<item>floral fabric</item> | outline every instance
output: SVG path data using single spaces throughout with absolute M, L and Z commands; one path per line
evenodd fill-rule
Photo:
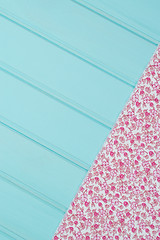
M 53 238 L 55 240 L 103 240 L 107 239 L 114 240 L 128 240 L 132 239 L 139 240 L 160 240 L 160 48 L 159 46 L 140 80 L 124 110 L 119 117 L 116 124 L 110 134 L 98 155 L 92 167 L 84 181 L 62 222 Z

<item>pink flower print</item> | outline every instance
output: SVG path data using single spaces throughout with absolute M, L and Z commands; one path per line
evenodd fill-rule
M 139 223 L 139 227 L 144 230 L 146 227 L 146 223 L 144 221 L 140 221 Z
M 111 191 L 113 191 L 113 193 L 116 189 L 116 188 L 113 184 L 111 187 Z
M 129 237 L 125 236 L 124 239 L 125 240 L 131 240 Z
M 65 227 L 60 228 L 58 230 L 63 234 L 65 231 L 66 230 Z
M 159 161 L 160 159 L 160 152 L 159 150 L 156 154 L 156 159 L 157 157 Z
M 153 151 L 149 151 L 149 156 L 153 157 L 154 153 Z
M 154 178 L 155 176 L 156 178 L 160 176 L 159 175 L 157 169 L 153 171 Z
M 114 140 L 114 145 L 117 145 L 118 144 L 118 140 Z
M 128 114 L 129 119 L 132 119 L 134 116 L 134 112 L 133 111 L 129 111 Z
M 104 225 L 104 231 L 110 232 L 108 231 L 110 231 L 110 227 L 107 223 L 105 224 Z
M 160 132 L 160 124 L 158 123 L 156 124 L 155 125 L 155 129 L 156 131 Z
M 87 228 L 91 226 L 91 220 L 89 219 L 88 218 L 85 222 L 85 224 Z
M 137 185 L 133 190 L 133 192 L 135 195 L 139 195 L 140 193 L 140 189 Z
M 78 210 L 80 211 L 77 211 L 76 216 L 77 214 L 78 218 L 83 217 L 83 215 L 84 215 L 82 211 Z
M 108 167 L 109 165 L 108 161 L 104 160 L 102 162 L 102 166 L 104 167 Z
M 112 145 L 108 144 L 105 148 L 106 148 L 106 152 L 112 152 L 113 150 L 113 149 Z
M 88 176 L 85 180 L 85 183 L 88 184 L 90 183 L 90 178 Z
M 95 240 L 100 240 L 101 239 L 100 236 L 96 235 L 95 238 Z
M 145 104 L 149 103 L 150 99 L 147 95 L 146 95 L 143 100 Z
M 129 174 L 129 180 L 133 182 L 136 180 L 136 175 L 134 173 L 130 173 L 132 174 Z M 135 188 L 134 190 L 135 195 L 136 193 Z
M 139 127 L 141 127 L 143 124 L 143 120 L 142 119 L 138 119 L 136 122 L 136 126 Z
M 82 240 L 83 238 L 83 236 L 81 232 L 78 232 L 76 235 L 76 239 L 78 240 Z
M 130 204 L 131 208 L 131 209 L 136 210 L 137 208 L 137 203 L 135 202 L 133 202 Z
M 122 184 L 119 188 L 119 193 L 122 194 L 126 192 L 126 187 L 123 185 Z
M 156 194 L 157 192 L 157 190 L 155 186 L 151 185 L 149 187 L 150 192 Z
M 160 225 L 157 225 L 158 230 L 159 234 L 160 237 Z
M 69 237 L 68 240 L 74 240 L 74 238 L 73 237 Z
M 134 94 L 132 97 L 132 100 L 135 102 L 137 102 L 139 98 L 138 94 Z
M 147 93 L 150 93 L 151 91 L 150 87 L 146 87 L 145 90 Z
M 114 240 L 114 239 L 111 235 L 110 237 L 109 235 L 108 240 Z
M 120 145 L 120 146 L 117 147 L 117 151 L 122 154 L 125 152 L 125 148 L 124 147 Z
M 159 89 L 159 85 L 157 81 L 156 83 L 152 84 L 153 89 L 155 90 Z
M 128 167 L 132 166 L 131 165 L 131 161 L 128 159 L 124 159 L 124 164 Z
M 92 189 L 91 191 L 90 189 L 88 192 L 89 195 L 92 195 L 93 193 Z
M 152 136 L 151 135 L 147 135 L 145 139 L 145 141 L 148 145 L 152 140 Z
M 146 168 L 150 168 L 150 162 L 148 161 L 143 161 L 142 164 L 143 167 Z
M 98 159 L 105 160 L 105 154 L 104 153 L 102 154 L 99 153 L 97 156 Z M 103 148 L 105 148 L 104 146 Z
M 151 82 L 151 78 L 149 77 L 146 78 L 147 83 L 150 83 Z
M 129 228 L 134 228 L 135 226 L 135 222 L 133 220 L 129 220 L 128 223 L 127 223 Z
M 99 198 L 96 196 L 94 196 L 92 200 L 92 202 L 97 203 L 99 202 Z
M 105 216 L 106 214 L 105 210 L 104 209 L 100 209 L 99 213 L 100 213 L 101 216 Z
M 146 240 L 154 240 L 153 237 L 148 235 L 147 237 L 146 235 Z
M 114 178 L 117 174 L 117 170 L 116 169 L 112 169 L 112 171 L 110 173 L 111 178 Z
M 88 197 L 87 194 L 83 194 L 81 197 L 82 201 L 85 202 L 86 202 Z
M 121 180 L 124 179 L 125 175 L 126 174 L 120 174 L 119 176 Z
M 160 169 L 156 169 L 153 173 L 154 176 L 159 183 L 160 181 Z
M 104 190 L 108 189 L 109 187 L 107 183 L 108 182 L 103 182 L 101 185 L 101 189 Z
M 134 138 L 134 136 L 132 132 L 130 132 L 126 134 L 127 140 L 130 140 Z
M 119 141 L 123 143 L 124 143 L 125 139 L 124 137 L 119 137 Z
M 84 202 L 85 207 L 88 207 L 89 206 L 89 202 L 87 201 Z
M 119 129 L 121 134 L 122 133 L 124 132 L 124 127 L 120 127 Z
M 156 212 L 154 208 L 150 208 L 148 211 L 150 217 L 151 216 L 152 217 L 156 215 Z
M 150 112 L 151 116 L 156 116 L 158 112 L 154 109 L 150 109 Z
M 118 219 L 123 219 L 124 218 L 124 214 L 123 211 L 117 211 L 116 215 Z
M 110 201 L 110 205 L 112 206 L 117 205 L 117 199 L 116 198 L 112 198 Z
M 139 107 L 140 107 L 141 103 L 137 101 L 136 102 L 136 106 Z M 138 99 L 137 98 L 137 100 L 138 100 Z

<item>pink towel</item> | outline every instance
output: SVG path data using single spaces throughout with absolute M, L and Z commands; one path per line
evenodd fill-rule
M 159 46 L 144 73 L 125 108 L 119 117 L 116 124 L 110 134 L 98 155 L 92 167 L 84 181 L 62 222 L 53 238 L 55 240 L 100 240 L 111 239 L 128 240 L 132 239 L 139 240 L 160 240 L 160 46 Z

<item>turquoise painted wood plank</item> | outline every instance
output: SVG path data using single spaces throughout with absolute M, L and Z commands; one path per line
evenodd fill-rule
M 82 163 L 86 163 L 86 167 L 91 165 L 103 142 L 109 132 L 104 126 L 100 125 L 88 118 L 69 108 L 34 89 L 6 73 L 0 71 L 0 101 L 4 103 L 0 105 L 0 112 L 3 117 L 19 125 L 20 131 L 26 130 L 26 134 L 49 146 L 53 147 L 57 151 L 74 159 Z
M 44 200 L 44 203 L 53 205 L 54 206 L 59 206 L 57 203 L 64 205 L 62 209 L 66 210 L 76 193 L 82 181 L 86 174 L 86 171 L 70 163 L 63 158 L 43 148 L 39 145 L 33 142 L 3 125 L 0 125 L 0 132 L 2 137 L 0 137 L 0 147 L 1 159 L 0 176 L 8 177 L 12 180 L 18 179 L 15 182 L 21 186 L 29 191 L 33 196 L 37 193 L 40 199 Z
M 1 240 L 14 240 L 14 239 L 8 236 L 9 237 L 6 236 L 2 233 L 0 233 L 0 236 Z
M 0 209 L 0 224 L 2 223 L 6 228 L 25 239 L 28 240 L 42 239 L 43 240 L 50 239 L 63 215 L 61 212 L 44 204 L 38 200 L 34 198 L 28 194 L 20 190 L 11 184 L 1 179 L 0 180 L 0 185 L 1 193 L 0 202 L 1 200 Z M 14 239 L 18 240 L 21 238 L 16 237 Z
M 99 66 L 104 69 L 108 69 L 130 83 L 135 84 L 142 73 L 155 49 L 155 45 L 154 45 L 124 29 L 86 9 L 77 4 L 73 1 L 67 0 L 62 0 L 50 1 L 52 0 L 43 1 L 39 4 L 39 0 L 33 1 L 29 1 L 25 0 L 21 1 L 16 0 L 16 5 L 12 0 L 5 1 L 1 0 L 1 7 L 5 8 L 15 15 L 16 21 L 25 25 L 28 24 L 31 28 L 36 30 L 44 35 L 48 32 L 49 38 L 57 39 L 58 42 L 67 46 L 72 51 L 77 50 L 78 54 L 82 55 Z
M 0 233 L 0 236 L 1 240 L 12 240 L 14 239 L 6 236 L 2 233 Z
M 156 0 L 148 1 L 150 0 L 145 0 L 137 1 L 139 0 L 132 1 L 122 0 L 124 1 L 112 0 L 113 1 L 105 0 L 72 0 L 75 2 L 83 4 L 90 8 L 95 7 L 99 13 L 105 13 L 109 14 L 119 20 L 126 24 L 130 27 L 131 26 L 142 33 L 142 35 L 145 34 L 149 37 L 153 38 L 153 40 L 159 42 L 160 40 L 160 27 L 159 29 L 160 16 L 159 12 L 160 6 L 160 1 Z M 103 12 L 99 12 L 99 10 L 101 11 Z
M 17 234 L 11 230 L 2 225 L 0 225 L 0 239 L 3 240 L 16 240 L 14 239 L 19 240 L 23 240 L 25 239 L 21 236 Z
M 8 236 L 4 233 L 0 232 L 0 239 L 3 240 L 14 240 L 12 237 Z
M 3 240 L 14 240 L 14 238 L 7 236 L 3 233 L 0 233 L 0 239 Z
M 56 47 L 10 22 L 2 18 L 1 17 L 0 27 L 3 34 L 0 40 L 3 47 L 1 50 L 1 55 L 0 59 L 9 65 L 21 71 L 21 75 L 26 74 L 24 77 L 27 81 L 31 82 L 55 96 L 55 91 L 61 94 L 65 102 L 67 97 L 69 99 L 69 103 L 83 110 L 87 109 L 87 113 L 108 125 L 112 126 L 123 107 L 126 101 L 130 95 L 133 89 L 131 86 L 126 85 L 115 78 L 87 64 L 79 59 Z M 145 55 L 142 55 L 144 59 L 140 64 L 138 56 L 137 60 L 140 66 L 144 68 L 144 61 L 147 65 L 147 60 L 146 53 L 149 57 L 149 52 L 147 48 Z M 128 61 L 128 65 L 134 65 L 133 63 Z M 134 44 L 134 52 L 137 50 Z M 105 103 L 105 108 L 103 107 L 103 103 Z M 109 59 L 110 56 L 105 55 Z M 9 66 L 7 69 L 11 71 Z M 152 45 L 152 51 L 154 50 Z

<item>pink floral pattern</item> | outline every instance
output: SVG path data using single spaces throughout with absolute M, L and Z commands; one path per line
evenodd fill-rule
M 92 167 L 79 190 L 66 215 L 53 238 L 55 240 L 103 240 L 107 239 L 112 240 L 128 240 L 132 239 L 139 240 L 160 240 L 160 46 L 155 53 L 133 93 L 129 101 L 119 117 L 117 122 L 106 141 L 96 159 Z

